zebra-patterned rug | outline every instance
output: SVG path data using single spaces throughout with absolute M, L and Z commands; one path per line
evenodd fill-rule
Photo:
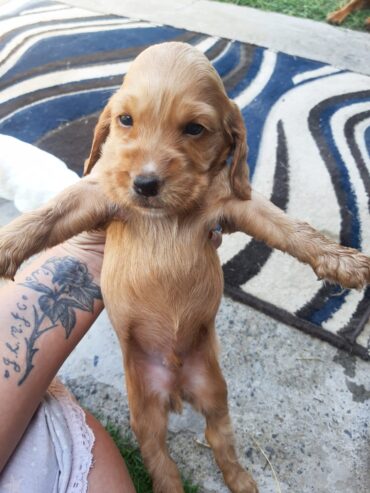
M 73 169 L 81 173 L 83 161 L 88 154 L 93 129 L 97 116 L 111 94 L 119 85 L 130 61 L 148 45 L 169 40 L 181 40 L 195 45 L 207 55 L 222 77 L 229 95 L 241 107 L 248 129 L 249 161 L 253 186 L 290 214 L 309 222 L 328 236 L 345 244 L 370 252 L 370 155 L 370 78 L 313 61 L 275 52 L 256 46 L 120 17 L 104 15 L 54 2 L 27 2 L 26 6 L 17 0 L 12 3 L 13 12 L 4 12 L 0 19 L 0 131 L 34 144 L 60 157 Z M 350 291 L 319 283 L 310 268 L 242 234 L 225 237 L 220 253 L 224 268 L 227 293 L 236 299 L 251 305 L 278 319 L 369 360 L 370 342 L 370 290 Z

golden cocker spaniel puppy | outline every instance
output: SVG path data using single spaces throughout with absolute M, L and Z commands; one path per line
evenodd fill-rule
M 183 399 L 189 402 L 206 417 L 206 436 L 228 487 L 234 493 L 257 493 L 256 483 L 238 462 L 227 401 L 227 388 L 218 362 L 215 318 L 223 290 L 223 277 L 219 259 L 207 233 L 219 222 L 225 232 L 242 231 L 311 265 L 318 277 L 352 288 L 360 288 L 370 280 L 370 259 L 358 251 L 335 244 L 305 223 L 291 218 L 251 188 L 246 165 L 246 133 L 240 110 L 227 96 L 220 78 L 203 53 L 187 44 L 172 42 L 153 46 L 141 53 L 133 63 L 121 87 L 112 97 L 100 117 L 95 130 L 91 153 L 85 165 L 86 177 L 61 193 L 44 207 L 21 216 L 0 231 L 0 275 L 11 278 L 24 259 L 41 250 L 61 242 L 80 232 L 105 226 L 107 233 L 106 246 L 101 280 L 104 301 L 123 350 L 132 426 L 136 435 L 156 493 L 183 493 L 179 471 L 167 452 L 166 439 L 168 412 L 181 411 Z

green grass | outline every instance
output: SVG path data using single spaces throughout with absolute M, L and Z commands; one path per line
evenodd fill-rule
M 152 493 L 152 484 L 148 473 L 144 466 L 143 461 L 138 448 L 127 435 L 125 438 L 121 433 L 118 427 L 110 423 L 109 423 L 104 426 L 113 439 L 121 454 L 125 461 L 130 474 L 137 492 L 138 493 Z M 192 484 L 188 479 L 183 479 L 185 493 L 199 493 L 199 487 Z
M 348 0 L 217 0 L 220 1 L 238 4 L 269 11 L 321 21 L 325 21 L 328 13 L 336 10 L 348 2 Z M 366 18 L 370 15 L 369 9 L 352 13 L 345 21 L 342 26 L 347 28 L 365 31 L 364 23 Z

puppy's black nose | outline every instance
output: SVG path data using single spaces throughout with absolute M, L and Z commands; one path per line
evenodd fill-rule
M 156 196 L 158 193 L 160 182 L 157 176 L 151 175 L 139 175 L 134 179 L 133 186 L 135 192 L 146 197 Z

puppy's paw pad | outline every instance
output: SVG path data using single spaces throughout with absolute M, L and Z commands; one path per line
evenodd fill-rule
M 367 285 L 370 281 L 370 258 L 354 249 L 348 248 L 343 248 L 343 251 L 336 253 L 333 252 L 320 256 L 314 270 L 319 278 L 328 280 L 330 282 L 338 284 L 345 288 L 360 289 Z

